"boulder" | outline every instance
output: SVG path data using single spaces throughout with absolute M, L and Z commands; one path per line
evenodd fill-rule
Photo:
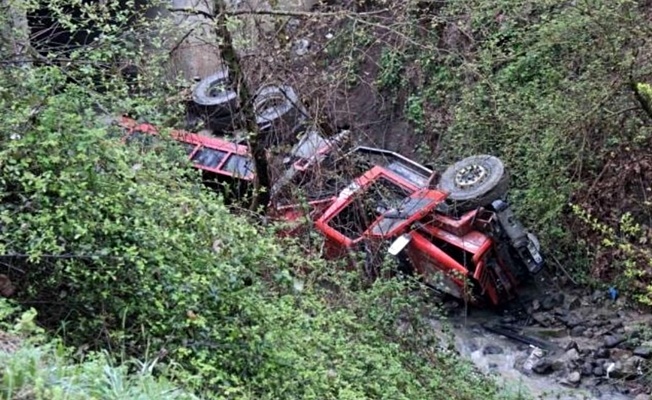
M 578 325 L 578 326 L 573 327 L 570 332 L 570 335 L 573 337 L 577 337 L 581 336 L 587 331 L 587 327 L 586 327 L 582 325 Z
M 615 335 L 606 335 L 604 338 L 604 347 L 609 348 L 613 348 L 617 346 L 626 340 L 626 337 L 622 335 L 618 334 L 613 334 Z
M 582 305 L 581 298 L 576 296 L 571 298 L 570 298 L 567 305 L 567 309 L 570 310 L 575 310 L 581 307 Z
M 592 372 L 594 376 L 599 377 L 600 377 L 604 376 L 605 372 L 603 367 L 599 365 L 599 366 L 594 367 Z
M 622 376 L 625 378 L 633 378 L 641 374 L 639 367 L 643 363 L 644 359 L 638 356 L 632 356 L 622 361 Z
M 544 375 L 553 372 L 553 364 L 551 360 L 547 358 L 541 358 L 540 360 L 536 361 L 532 367 L 532 371 L 533 371 L 538 374 Z
M 566 379 L 566 382 L 571 385 L 571 386 L 576 387 L 578 386 L 581 380 L 581 375 L 579 371 L 574 371 L 570 373 Z
M 564 299 L 564 294 L 560 292 L 556 293 L 553 293 L 546 296 L 541 300 L 541 309 L 545 311 L 549 311 L 555 308 L 563 305 Z
M 609 349 L 603 347 L 596 349 L 593 355 L 595 359 L 607 359 L 610 357 L 610 353 L 611 353 Z
M 633 351 L 634 355 L 645 359 L 649 359 L 652 355 L 652 347 L 642 346 L 638 347 L 636 347 Z

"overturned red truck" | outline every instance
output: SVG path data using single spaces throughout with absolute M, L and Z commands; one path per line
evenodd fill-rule
M 505 199 L 510 176 L 499 158 L 485 155 L 469 157 L 454 164 L 440 174 L 395 152 L 359 145 L 346 152 L 346 145 L 350 132 L 345 130 L 327 139 L 315 127 L 305 129 L 296 145 L 286 154 L 279 172 L 272 175 L 271 201 L 268 207 L 270 216 L 295 224 L 287 233 L 297 233 L 307 229 L 316 229 L 325 239 L 324 256 L 328 258 L 348 258 L 353 254 L 364 254 L 362 265 L 371 273 L 388 257 L 394 258 L 399 271 L 414 275 L 430 287 L 459 299 L 476 304 L 503 305 L 515 297 L 517 287 L 544 267 L 544 260 L 537 237 L 524 228 Z M 254 179 L 253 163 L 247 146 L 222 138 L 205 136 L 181 130 L 172 131 L 172 139 L 184 147 L 193 166 L 203 171 L 206 182 L 217 182 L 239 188 L 233 195 L 242 195 L 241 189 Z M 120 122 L 126 142 L 159 135 L 155 127 L 123 117 Z M 307 218 L 309 226 L 301 223 Z

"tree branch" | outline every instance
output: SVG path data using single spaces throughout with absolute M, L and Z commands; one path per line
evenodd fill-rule
M 280 16 L 305 18 L 324 17 L 361 17 L 377 15 L 389 11 L 386 9 L 365 12 L 350 12 L 346 11 L 328 12 L 314 12 L 300 11 L 278 10 L 237 10 L 229 11 L 225 9 L 217 14 L 223 13 L 228 16 L 257 15 L 268 16 Z M 202 11 L 189 8 L 168 8 L 168 11 L 173 12 L 181 12 L 199 15 L 212 19 L 214 16 Z

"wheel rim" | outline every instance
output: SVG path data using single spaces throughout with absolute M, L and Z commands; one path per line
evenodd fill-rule
M 472 187 L 484 181 L 488 175 L 488 172 L 486 168 L 482 166 L 477 164 L 473 164 L 466 167 L 458 171 L 455 176 L 454 180 L 457 187 L 462 188 L 467 188 Z

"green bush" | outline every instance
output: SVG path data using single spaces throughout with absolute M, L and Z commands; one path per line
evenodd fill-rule
M 48 341 L 41 330 L 34 323 L 35 311 L 29 310 L 18 316 L 16 323 L 12 325 L 9 320 L 3 320 L 0 332 L 0 367 L 2 371 L 0 382 L 0 397 L 4 399 L 49 399 L 54 400 L 73 399 L 136 399 L 189 400 L 197 398 L 175 387 L 163 378 L 156 378 L 151 374 L 157 360 L 146 363 L 133 362 L 131 366 L 132 373 L 128 373 L 128 364 L 116 366 L 108 355 L 103 353 L 90 354 L 80 363 L 71 362 L 71 350 L 62 346 L 58 340 Z M 4 318 L 16 314 L 16 309 L 3 300 L 0 306 L 0 313 Z

